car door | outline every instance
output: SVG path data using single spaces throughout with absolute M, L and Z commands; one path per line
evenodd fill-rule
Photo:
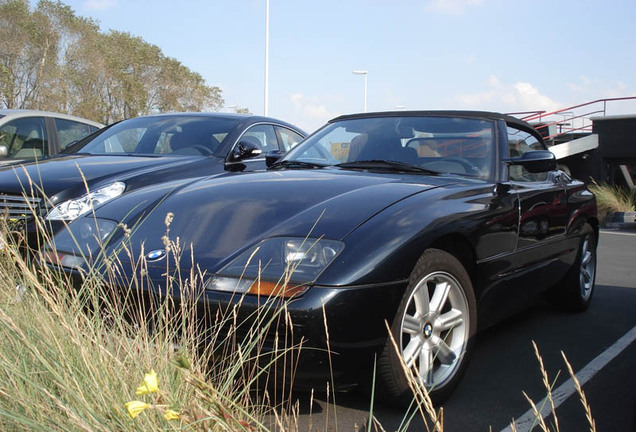
M 568 218 L 568 203 L 566 186 L 559 172 L 531 173 L 519 165 L 511 165 L 508 172 L 509 183 L 518 196 L 519 204 L 519 219 L 515 262 L 518 274 L 526 276 L 535 286 L 528 291 L 542 290 L 555 283 L 564 275 L 559 262 L 559 257 L 566 253 L 565 236 Z M 529 151 L 545 149 L 544 144 L 529 132 L 508 126 L 508 146 L 511 159 Z

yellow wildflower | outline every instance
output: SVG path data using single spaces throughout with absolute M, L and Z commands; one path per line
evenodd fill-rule
M 144 402 L 140 401 L 130 401 L 132 402 L 127 402 L 125 405 L 127 410 L 130 417 L 134 419 L 136 417 L 144 410 L 150 407 L 150 405 Z
M 169 409 L 167 410 L 166 410 L 164 414 L 164 418 L 169 421 L 172 420 L 177 420 L 181 418 L 180 414 L 176 411 Z
M 145 374 L 144 380 L 143 384 L 138 387 L 136 391 L 136 395 L 142 395 L 159 391 L 158 387 L 158 383 L 157 376 L 154 370 L 151 370 L 149 373 Z

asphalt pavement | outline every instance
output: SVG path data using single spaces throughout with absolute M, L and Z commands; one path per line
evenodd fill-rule
M 514 417 L 519 432 L 532 430 L 534 416 L 529 413 L 530 406 L 524 392 L 538 404 L 546 395 L 532 341 L 536 343 L 558 399 L 557 415 L 559 430 L 563 432 L 590 430 L 583 405 L 570 380 L 563 357 L 567 358 L 582 384 L 598 431 L 636 431 L 636 308 L 636 231 L 618 230 L 602 230 L 599 243 L 596 288 L 590 309 L 583 313 L 573 314 L 561 312 L 544 300 L 520 314 L 478 335 L 475 351 L 465 377 L 457 390 L 443 406 L 444 432 L 489 431 L 507 431 Z M 355 431 L 366 430 L 370 413 L 384 430 L 425 431 L 424 420 L 417 414 L 410 420 L 403 410 L 375 404 L 371 409 L 370 401 L 354 391 L 347 393 L 337 393 L 328 397 L 324 394 L 298 394 L 299 412 L 298 431 Z M 548 415 L 544 421 L 554 429 L 555 420 Z

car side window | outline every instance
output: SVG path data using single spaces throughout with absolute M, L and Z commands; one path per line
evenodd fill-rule
M 258 139 L 262 152 L 265 153 L 272 151 L 278 151 L 279 149 L 278 140 L 276 134 L 272 125 L 257 125 L 250 128 L 245 132 L 243 136 L 249 137 L 253 137 Z
M 540 150 L 544 150 L 544 148 L 534 135 L 516 128 L 508 127 L 508 144 L 510 157 L 513 158 L 519 157 L 529 151 Z M 530 182 L 545 181 L 547 178 L 547 173 L 531 173 L 521 166 L 512 164 L 509 168 L 509 178 L 511 181 L 524 182 Z
M 3 125 L 0 129 L 0 144 L 6 147 L 8 157 L 13 158 L 29 159 L 40 158 L 48 155 L 48 145 L 44 117 L 29 117 L 27 118 L 18 118 Z
M 303 140 L 303 137 L 299 134 L 289 129 L 282 127 L 276 126 L 276 131 L 277 131 L 283 146 L 282 150 L 286 152 L 290 150 Z
M 98 129 L 97 128 L 87 124 L 65 119 L 56 118 L 54 119 L 57 131 L 58 142 L 61 150 L 66 148 L 71 143 L 77 141 L 94 132 Z

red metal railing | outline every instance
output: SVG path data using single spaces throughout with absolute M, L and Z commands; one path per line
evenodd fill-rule
M 543 133 L 545 139 L 550 140 L 567 134 L 582 133 L 590 133 L 592 130 L 591 116 L 603 116 L 607 115 L 607 102 L 629 101 L 627 100 L 636 101 L 636 96 L 632 97 L 625 97 L 600 99 L 550 112 L 542 111 L 529 111 L 513 113 L 508 113 L 531 123 L 541 123 L 537 128 L 541 133 L 543 128 L 549 130 L 549 126 L 556 126 L 559 130 L 554 134 Z M 560 116 L 563 118 L 554 118 Z

